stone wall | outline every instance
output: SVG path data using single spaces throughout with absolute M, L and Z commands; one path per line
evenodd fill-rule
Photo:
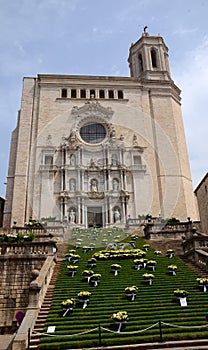
M 28 243 L 21 246 L 16 244 L 10 244 L 0 243 L 0 271 L 1 275 L 0 284 L 0 325 L 1 333 L 13 331 L 16 324 L 15 316 L 18 311 L 22 309 L 25 312 L 29 302 L 29 289 L 30 283 L 38 276 L 34 274 L 34 270 L 40 271 L 48 255 L 55 255 L 55 242 L 46 242 L 42 243 Z

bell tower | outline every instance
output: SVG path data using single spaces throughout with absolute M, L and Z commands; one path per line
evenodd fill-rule
M 136 43 L 132 43 L 129 52 L 129 56 L 128 60 L 130 69 L 130 73 L 131 77 L 135 77 L 144 78 L 150 80 L 171 80 L 169 64 L 168 57 L 168 49 L 164 42 L 163 38 L 160 35 L 156 36 L 150 36 L 146 30 L 146 26 L 142 35 L 140 39 Z

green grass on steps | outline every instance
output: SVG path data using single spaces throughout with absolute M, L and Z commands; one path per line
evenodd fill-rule
M 98 329 L 99 325 L 105 328 L 116 331 L 118 326 L 113 323 L 110 318 L 112 313 L 122 310 L 128 311 L 129 319 L 125 328 L 119 333 L 111 333 L 101 329 L 101 342 L 102 346 L 143 343 L 148 342 L 159 341 L 159 329 L 158 325 L 143 332 L 141 331 L 156 323 L 160 320 L 165 323 L 177 325 L 177 327 L 162 324 L 163 340 L 174 340 L 206 338 L 208 328 L 199 328 L 203 325 L 206 326 L 205 315 L 208 310 L 207 299 L 207 294 L 200 290 L 195 279 L 199 276 L 177 257 L 170 259 L 163 255 L 155 256 L 153 248 L 146 253 L 146 258 L 158 261 L 154 273 L 155 278 L 151 287 L 143 281 L 143 275 L 148 269 L 135 270 L 133 260 L 135 259 L 97 261 L 97 266 L 92 270 L 96 273 L 101 273 L 101 282 L 96 288 L 82 280 L 82 271 L 88 268 L 88 261 L 99 248 L 84 254 L 81 247 L 76 250 L 80 257 L 77 273 L 74 278 L 68 275 L 67 266 L 72 263 L 63 260 L 57 281 L 52 304 L 45 326 L 45 332 L 48 326 L 56 326 L 55 332 L 52 337 L 45 336 L 41 337 L 40 349 L 63 349 L 99 346 L 99 336 Z M 83 309 L 77 304 L 72 313 L 63 318 L 62 313 L 61 302 L 68 298 L 77 298 L 77 293 L 83 290 L 91 291 L 90 303 L 87 308 Z M 181 307 L 172 292 L 177 288 L 184 289 L 189 292 L 187 299 L 188 307 Z M 138 289 L 136 299 L 132 302 L 127 299 L 124 291 L 126 286 L 136 285 Z M 176 264 L 178 268 L 176 276 L 169 276 L 167 267 L 171 264 Z M 111 263 L 117 263 L 122 266 L 117 277 L 111 271 Z M 136 248 L 142 248 L 145 242 L 139 238 L 135 241 Z M 97 328 L 92 332 L 81 335 L 76 334 L 88 331 Z M 130 238 L 126 237 L 124 241 L 128 242 Z

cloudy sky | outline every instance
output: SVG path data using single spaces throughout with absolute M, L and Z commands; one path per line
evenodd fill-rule
M 0 0 L 0 158 L 1 162 L 0 171 L 0 196 L 5 197 L 5 186 L 9 155 L 9 148 L 11 132 L 16 126 L 17 111 L 20 107 L 22 83 L 23 77 L 34 77 L 40 73 L 121 76 L 129 76 L 129 70 L 127 62 L 128 52 L 131 43 L 137 41 L 146 25 L 151 36 L 160 33 L 169 48 L 169 56 L 172 78 L 182 91 L 182 107 L 194 189 L 208 170 L 207 163 L 207 150 L 208 115 L 206 104 L 208 97 L 208 33 L 207 19 L 208 15 L 208 0 L 67 0 L 20 0 L 10 1 Z

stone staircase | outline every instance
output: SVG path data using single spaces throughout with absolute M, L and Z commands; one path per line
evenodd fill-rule
M 68 246 L 68 244 L 63 243 L 65 244 L 58 243 L 57 246 L 57 260 L 50 283 L 46 292 L 45 297 L 40 310 L 37 317 L 30 339 L 30 344 L 29 349 L 38 349 L 39 342 L 40 340 L 40 333 L 42 333 L 44 328 L 45 322 L 47 318 L 53 298 L 53 297 L 55 286 L 56 281 L 59 274 L 59 272 L 62 260 L 65 258 L 65 254 L 67 250 Z

